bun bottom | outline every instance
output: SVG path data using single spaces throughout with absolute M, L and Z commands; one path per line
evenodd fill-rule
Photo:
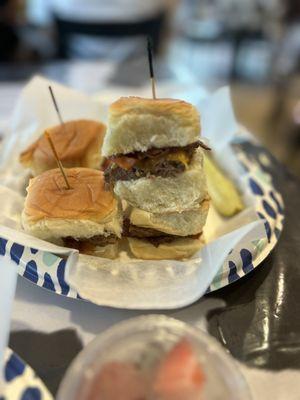
M 133 238 L 128 238 L 129 246 L 131 251 L 136 258 L 148 260 L 155 260 L 172 259 L 179 260 L 191 257 L 194 254 L 202 248 L 204 244 L 204 240 L 200 237 L 199 239 L 195 239 L 187 238 L 177 239 L 170 243 L 163 243 L 156 247 L 146 240 L 142 240 Z
M 117 258 L 118 254 L 118 245 L 117 243 L 115 244 L 110 244 L 106 246 L 99 246 L 95 247 L 95 248 L 91 255 L 98 257 L 104 258 L 113 259 Z
M 117 258 L 118 254 L 118 243 L 114 243 L 116 244 L 109 244 L 105 246 L 96 246 L 92 249 L 87 251 L 80 251 L 80 254 L 86 255 L 103 258 L 113 259 Z

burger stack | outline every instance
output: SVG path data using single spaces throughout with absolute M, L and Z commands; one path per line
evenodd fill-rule
M 122 202 L 124 209 L 123 236 L 127 237 L 131 251 L 135 257 L 145 259 L 181 259 L 189 257 L 202 247 L 203 240 L 202 231 L 206 221 L 209 205 L 205 176 L 203 168 L 203 147 L 207 148 L 200 140 L 200 119 L 196 108 L 187 102 L 173 99 L 145 99 L 136 97 L 121 98 L 110 106 L 108 126 L 102 149 L 103 154 L 107 159 L 105 171 L 105 183 Z

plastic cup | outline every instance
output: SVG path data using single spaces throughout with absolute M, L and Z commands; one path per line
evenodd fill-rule
M 203 390 L 199 396 L 199 400 L 250 400 L 250 394 L 244 379 L 239 370 L 236 362 L 231 358 L 217 341 L 209 335 L 198 329 L 178 320 L 164 316 L 156 315 L 149 315 L 128 320 L 118 324 L 96 337 L 75 359 L 68 370 L 59 389 L 57 400 L 88 400 L 92 383 L 96 380 L 101 368 L 108 363 L 115 362 L 133 363 L 140 366 L 144 370 L 151 369 L 158 364 L 165 354 L 184 338 L 191 344 L 204 373 L 205 379 Z

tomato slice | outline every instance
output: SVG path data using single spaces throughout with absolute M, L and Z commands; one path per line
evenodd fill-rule
M 133 363 L 117 362 L 109 362 L 103 366 L 98 375 L 94 379 L 86 400 L 146 400 L 148 384 L 145 377 L 139 369 Z
M 133 158 L 124 156 L 120 157 L 112 158 L 111 160 L 115 163 L 120 167 L 124 169 L 129 170 L 137 163 L 137 160 Z
M 154 393 L 157 399 L 162 400 L 200 400 L 205 378 L 203 371 L 192 345 L 187 339 L 183 339 L 177 344 L 170 351 L 161 362 L 156 373 L 154 383 Z

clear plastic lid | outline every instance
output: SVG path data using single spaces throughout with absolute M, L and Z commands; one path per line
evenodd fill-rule
M 133 389 L 126 389 L 124 382 L 124 373 L 122 379 L 125 393 L 124 398 L 130 398 L 127 391 L 134 390 L 141 390 L 142 382 L 147 385 L 153 381 L 155 373 L 166 357 L 178 343 L 188 342 L 193 350 L 193 356 L 200 366 L 204 378 L 198 395 L 185 396 L 185 400 L 250 400 L 250 395 L 247 386 L 235 362 L 215 339 L 202 331 L 185 323 L 165 316 L 151 315 L 131 319 L 116 325 L 94 339 L 77 357 L 71 365 L 59 389 L 57 400 L 88 400 L 96 398 L 91 395 L 91 391 L 95 391 L 101 380 L 99 376 L 106 366 L 114 367 L 122 365 L 129 379 L 138 381 L 139 388 Z M 178 380 L 177 367 L 170 370 L 170 362 L 168 362 L 168 371 L 161 368 L 161 378 L 167 381 L 170 376 L 174 377 L 174 372 Z M 170 397 L 158 396 L 149 391 L 144 397 L 140 396 L 135 398 L 146 400 L 162 400 Z M 143 381 L 132 370 L 132 366 L 148 380 Z M 182 367 L 181 359 L 174 354 L 171 363 L 180 361 L 178 367 Z M 118 372 L 114 371 L 109 374 L 115 376 Z M 111 399 L 108 395 L 99 398 Z

